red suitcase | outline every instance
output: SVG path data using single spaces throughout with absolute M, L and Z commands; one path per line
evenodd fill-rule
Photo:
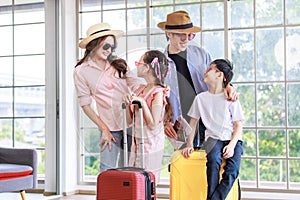
M 142 168 L 128 167 L 107 170 L 99 174 L 97 180 L 97 200 L 156 200 L 156 188 L 155 175 L 151 172 L 143 169 L 144 157 L 143 159 L 143 155 L 141 160 Z M 140 102 L 136 101 L 132 103 L 139 105 L 139 114 L 141 125 L 140 127 L 142 127 L 143 122 L 142 117 L 142 107 Z M 124 165 L 127 166 L 127 141 L 124 141 L 124 158 L 125 162 Z M 123 110 L 124 122 L 124 127 L 126 127 L 126 106 L 124 103 L 122 106 Z M 141 128 L 141 155 L 144 153 L 143 146 L 143 128 Z M 124 135 L 127 134 L 125 130 Z M 126 128 L 123 129 L 126 130 Z

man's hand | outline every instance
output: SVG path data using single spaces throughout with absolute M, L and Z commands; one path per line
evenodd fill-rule
M 101 151 L 102 153 L 105 149 L 108 144 L 109 151 L 113 150 L 112 149 L 112 142 L 116 143 L 116 139 L 113 136 L 109 130 L 102 130 L 102 135 L 100 141 L 100 145 Z
M 225 97 L 228 101 L 233 101 L 233 102 L 237 100 L 238 100 L 239 97 L 238 94 L 233 87 L 234 86 L 232 86 L 229 84 L 228 84 L 224 91 Z
M 165 122 L 164 128 L 165 126 L 164 132 L 167 137 L 177 139 L 177 134 L 173 127 L 173 124 L 169 122 L 167 122 L 166 124 Z

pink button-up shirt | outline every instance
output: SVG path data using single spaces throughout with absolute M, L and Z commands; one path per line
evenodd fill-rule
M 97 108 L 98 113 L 101 120 L 109 127 L 110 131 L 114 131 L 123 130 L 122 103 L 122 98 L 125 94 L 130 92 L 129 88 L 133 91 L 141 84 L 141 80 L 131 74 L 128 75 L 126 79 L 119 78 L 118 74 L 115 68 L 107 64 L 104 70 L 100 69 L 90 58 L 87 61 L 78 66 L 74 70 L 74 80 L 78 98 L 80 106 L 90 105 L 92 102 L 92 98 L 95 100 Z

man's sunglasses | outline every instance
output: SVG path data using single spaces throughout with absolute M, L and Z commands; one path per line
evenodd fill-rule
M 194 39 L 196 34 L 192 33 L 187 34 L 183 33 L 173 33 L 171 34 L 175 35 L 179 37 L 181 41 L 185 41 L 187 39 L 190 41 Z
M 104 44 L 102 48 L 104 49 L 102 50 L 108 50 L 110 47 L 112 52 L 113 51 L 116 49 L 116 48 L 117 47 L 108 43 L 107 43 L 105 44 Z

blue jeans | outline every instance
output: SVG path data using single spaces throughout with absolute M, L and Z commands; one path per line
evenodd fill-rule
M 204 142 L 205 138 L 205 132 L 206 128 L 202 121 L 201 117 L 198 122 L 198 126 L 195 132 L 195 136 L 193 142 L 193 146 L 196 147 L 201 148 L 202 150 Z
M 112 168 L 120 167 L 124 167 L 124 158 L 123 131 L 111 131 L 112 134 L 116 140 L 116 143 L 112 142 L 112 148 L 110 152 L 108 146 L 103 150 L 105 151 L 100 152 L 100 172 L 102 172 Z M 132 140 L 132 129 L 128 127 L 127 131 L 127 135 L 128 153 L 128 159 L 131 146 Z
M 241 160 L 241 156 L 243 152 L 242 147 L 242 141 L 238 141 L 235 148 L 233 157 L 226 159 L 226 164 L 224 168 L 224 172 L 222 175 L 222 179 L 219 183 L 220 177 L 220 168 L 222 164 L 222 151 L 225 146 L 229 144 L 230 141 L 222 141 L 210 138 L 204 143 L 204 147 L 206 151 L 207 155 L 207 177 L 208 187 L 207 200 L 225 200 L 232 186 L 239 174 L 240 164 Z

